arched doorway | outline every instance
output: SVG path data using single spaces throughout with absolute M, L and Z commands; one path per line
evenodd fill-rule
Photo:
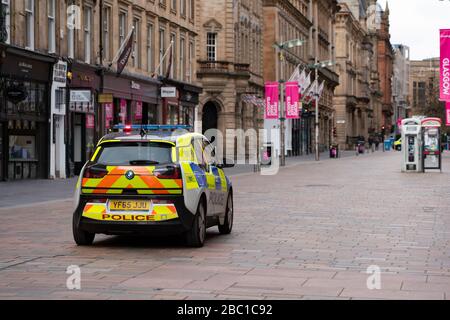
M 202 133 L 204 134 L 207 130 L 212 129 L 217 129 L 218 127 L 218 109 L 215 103 L 211 102 L 207 102 L 209 103 L 206 103 L 203 109 L 202 116 Z

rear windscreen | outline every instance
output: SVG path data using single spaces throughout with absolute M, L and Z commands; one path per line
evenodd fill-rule
M 173 163 L 172 158 L 172 145 L 167 143 L 143 142 L 129 142 L 125 143 L 113 143 L 104 145 L 99 153 L 95 161 L 97 164 L 110 165 L 149 165 L 168 164 Z

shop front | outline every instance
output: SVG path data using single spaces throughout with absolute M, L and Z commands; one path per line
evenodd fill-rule
M 70 81 L 68 92 L 68 109 L 67 126 L 69 130 L 66 138 L 68 142 L 67 155 L 68 162 L 67 169 L 69 176 L 78 175 L 83 166 L 93 153 L 99 133 L 96 124 L 97 97 L 100 84 L 100 78 L 95 68 L 91 66 L 82 64 L 73 64 L 71 67 L 72 78 Z
M 57 60 L 52 57 L 5 45 L 0 45 L 0 181 L 31 179 L 47 179 L 49 175 L 49 140 L 50 91 L 54 64 Z
M 162 116 L 158 107 L 158 90 L 160 83 L 154 79 L 128 76 L 124 72 L 119 78 L 114 74 L 106 73 L 104 77 L 104 84 L 99 114 L 102 133 L 108 133 L 115 125 L 122 124 L 159 124 Z
M 192 126 L 194 129 L 196 118 L 196 109 L 199 103 L 199 96 L 202 92 L 202 88 L 190 84 L 169 79 L 165 79 L 161 88 L 162 106 L 163 104 L 163 115 L 162 124 L 177 125 L 179 124 Z

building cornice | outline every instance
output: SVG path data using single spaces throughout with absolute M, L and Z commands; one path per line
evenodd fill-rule
M 305 27 L 309 28 L 313 26 L 313 23 L 301 12 L 287 0 L 264 0 L 263 5 L 263 7 L 277 7 L 283 10 L 283 11 L 292 15 L 300 21 Z

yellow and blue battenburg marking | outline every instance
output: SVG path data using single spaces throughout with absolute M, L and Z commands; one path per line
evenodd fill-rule
M 215 180 L 215 189 L 217 190 L 221 190 L 222 188 L 222 181 L 221 177 L 219 173 L 219 169 L 215 167 L 213 167 L 212 170 Z
M 194 163 L 191 163 L 190 165 L 191 169 L 194 174 L 197 181 L 199 187 L 203 188 L 207 188 L 208 187 L 207 180 L 205 174 L 205 173 L 200 167 L 200 166 Z

